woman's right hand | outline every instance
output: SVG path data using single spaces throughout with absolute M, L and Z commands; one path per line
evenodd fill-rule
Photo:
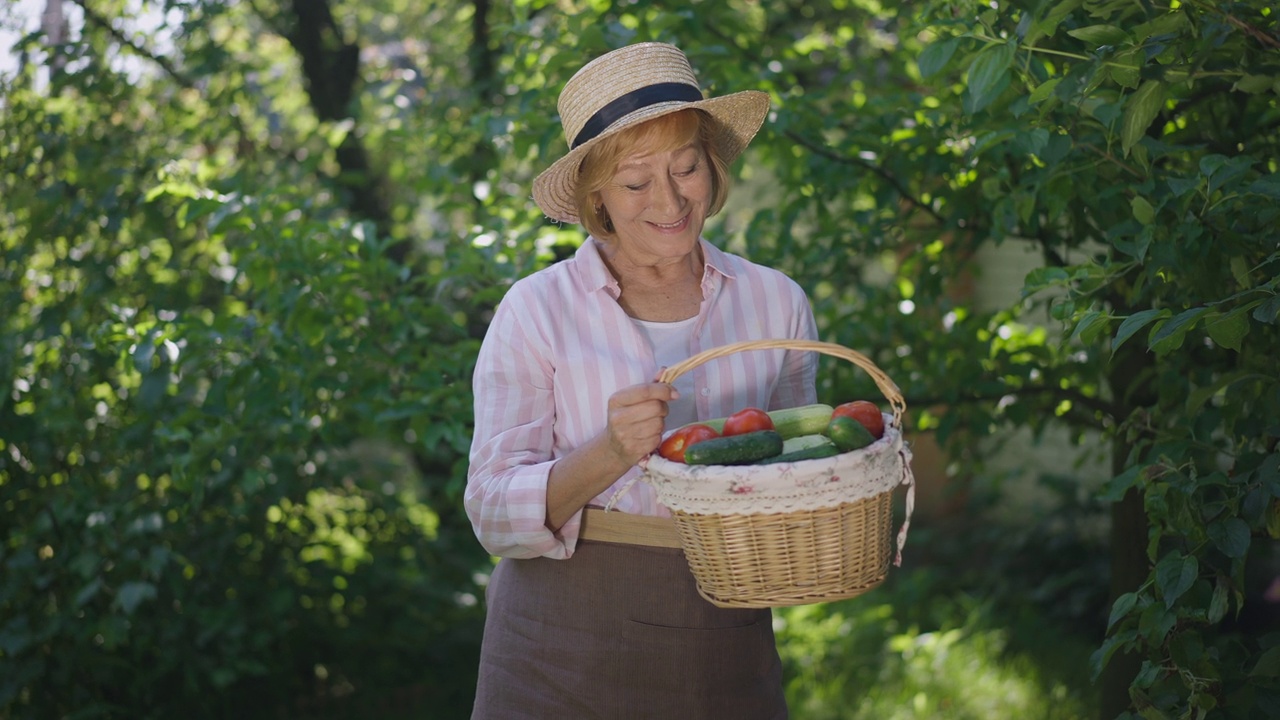
M 679 394 L 671 384 L 654 382 L 634 385 L 618 390 L 609 398 L 606 434 L 609 448 L 626 467 L 633 465 L 660 446 L 669 403 L 678 398 Z

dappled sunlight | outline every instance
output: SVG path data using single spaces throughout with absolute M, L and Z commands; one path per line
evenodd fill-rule
M 896 592 L 892 583 L 857 599 L 825 605 L 782 609 L 776 612 L 776 629 L 787 675 L 788 697 L 796 720 L 912 720 L 920 718 L 987 720 L 994 718 L 1039 718 L 1059 720 L 1094 717 L 1085 688 L 1071 687 L 1064 681 L 1050 678 L 1056 668 L 1041 668 L 1043 660 L 1010 648 L 1013 629 L 1005 627 L 994 605 L 962 596 L 926 595 L 926 607 L 915 607 L 911 613 L 940 620 L 936 628 L 925 630 L 917 623 L 905 624 L 902 608 L 909 605 L 914 591 Z M 1084 664 L 1089 645 L 1055 644 L 1063 654 L 1058 662 Z M 907 586 L 920 580 L 908 577 Z

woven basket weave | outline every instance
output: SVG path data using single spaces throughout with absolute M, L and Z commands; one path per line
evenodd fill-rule
M 914 484 L 910 467 L 910 453 L 900 434 L 905 405 L 896 384 L 864 355 L 836 344 L 798 340 L 762 340 L 737 343 L 705 351 L 665 370 L 658 380 L 668 382 L 699 365 L 735 352 L 774 349 L 814 351 L 848 360 L 868 372 L 891 405 L 883 438 L 863 449 L 826 458 L 789 463 L 737 466 L 690 466 L 653 455 L 642 461 L 644 480 L 654 487 L 658 500 L 671 510 L 692 573 L 701 596 L 719 607 L 756 608 L 809 604 L 853 597 L 878 586 L 886 578 L 892 555 L 892 495 L 898 485 L 908 485 L 906 516 L 898 533 L 896 564 L 900 562 L 914 500 Z

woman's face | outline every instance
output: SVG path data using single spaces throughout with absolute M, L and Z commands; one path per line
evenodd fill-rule
M 610 181 L 599 194 L 612 222 L 619 250 L 639 260 L 648 261 L 683 257 L 694 249 L 700 236 L 712 196 L 712 172 L 705 154 L 697 143 L 676 150 L 624 157 Z

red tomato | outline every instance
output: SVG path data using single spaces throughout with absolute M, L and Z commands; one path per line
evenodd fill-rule
M 683 463 L 685 450 L 690 446 L 704 440 L 719 437 L 719 433 L 710 426 L 702 424 L 695 424 L 682 427 L 671 433 L 661 444 L 659 448 L 659 454 L 669 460 Z
M 722 434 L 728 436 L 743 434 L 763 430 L 771 430 L 775 428 L 770 416 L 765 411 L 755 408 L 746 408 L 726 418 Z
M 880 408 L 874 403 L 863 400 L 859 400 L 841 404 L 835 408 L 832 415 L 834 417 L 842 416 L 849 417 L 856 420 L 866 428 L 874 438 L 878 439 L 882 437 L 884 432 L 884 420 Z

